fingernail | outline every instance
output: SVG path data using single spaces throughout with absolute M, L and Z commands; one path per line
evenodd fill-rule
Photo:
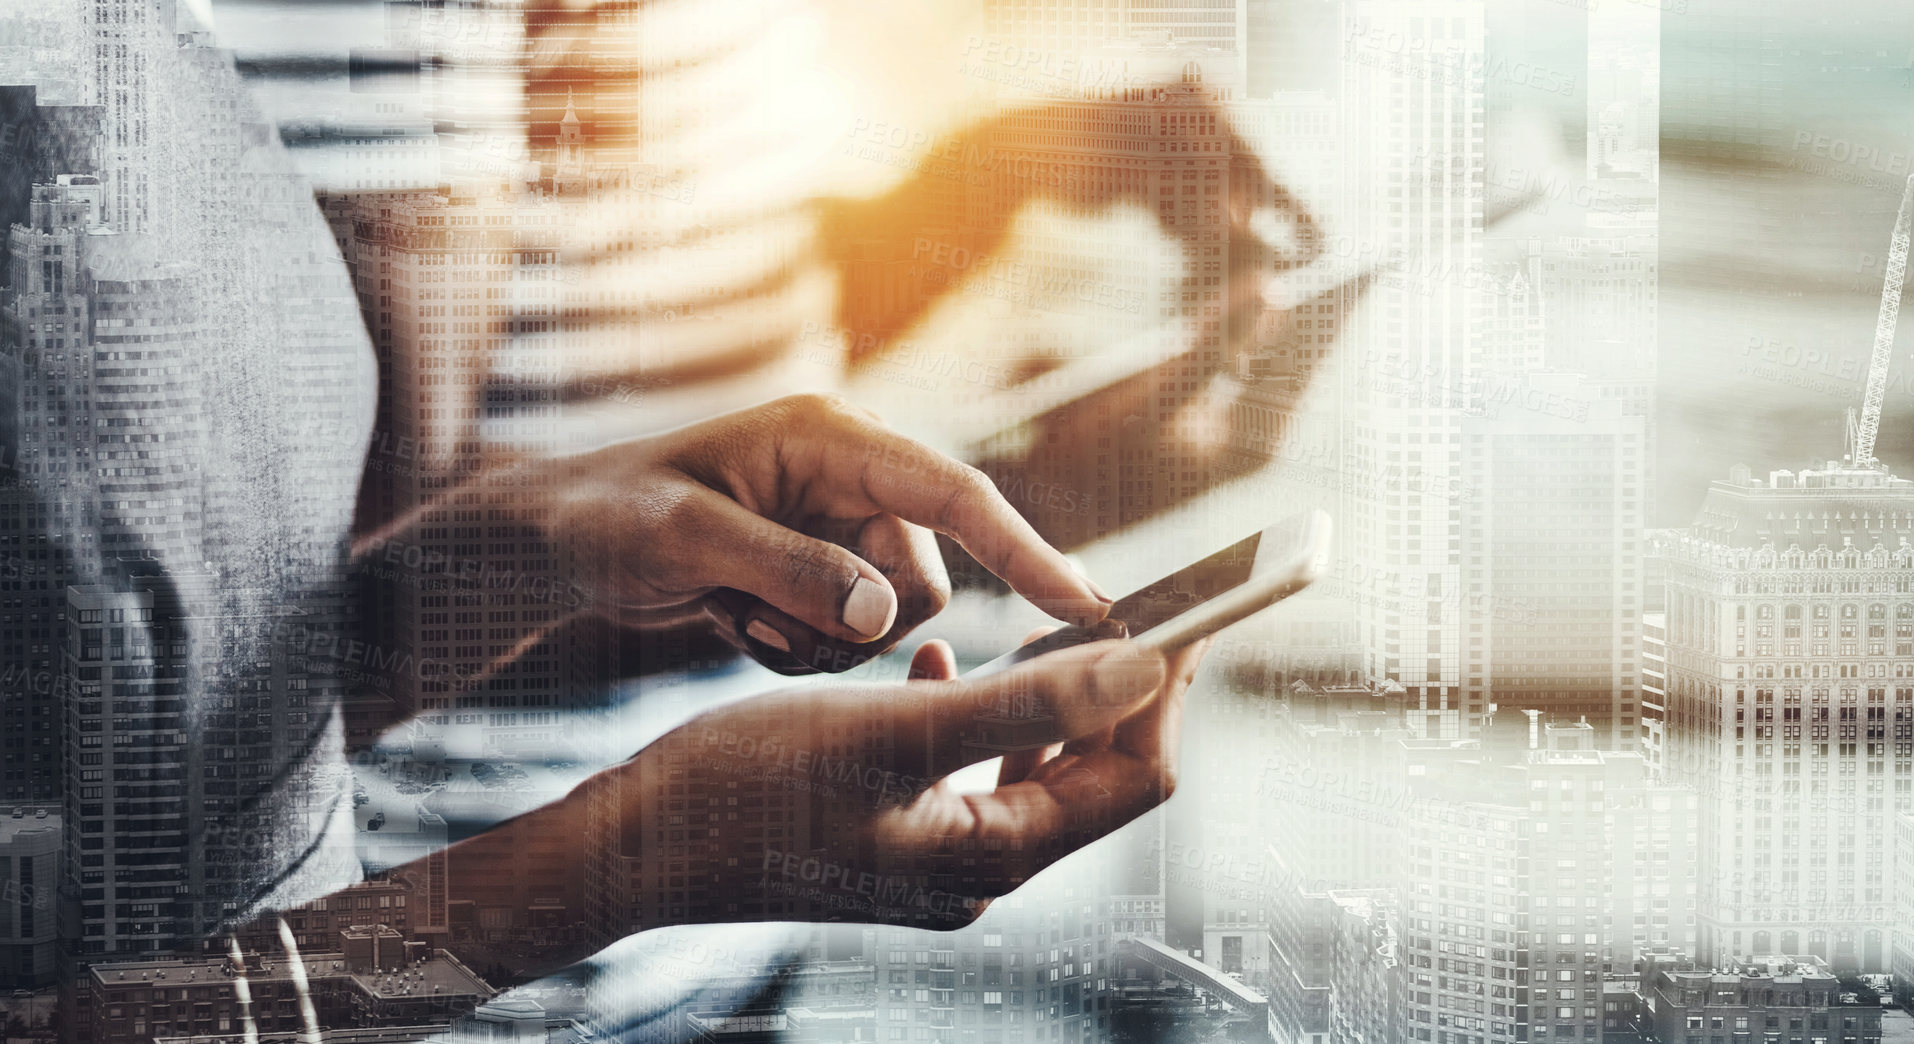
M 1067 555 L 1065 560 L 1082 581 L 1088 590 L 1106 606 L 1113 604 L 1114 600 L 1089 577 L 1082 564 L 1075 555 Z
M 841 618 L 844 624 L 859 635 L 874 639 L 888 631 L 895 617 L 895 604 L 886 590 L 871 579 L 860 577 L 853 585 L 843 607 Z
M 1101 706 L 1116 706 L 1128 703 L 1161 687 L 1165 674 L 1165 663 L 1161 656 L 1133 645 L 1125 645 L 1111 651 L 1098 661 L 1093 670 L 1094 702 Z
M 787 639 L 776 629 L 761 619 L 754 619 L 748 623 L 745 630 L 747 635 L 781 652 L 790 652 L 790 645 Z

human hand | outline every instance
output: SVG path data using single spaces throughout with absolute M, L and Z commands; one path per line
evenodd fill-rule
M 628 855 L 640 858 L 645 905 L 672 920 L 852 920 L 952 929 L 975 919 L 990 898 L 1010 891 L 1051 863 L 1151 809 L 1173 792 L 1182 699 L 1202 652 L 1194 648 L 1168 659 L 1130 642 L 1108 641 L 1057 651 L 999 675 L 955 681 L 949 646 L 934 640 L 916 651 L 913 680 L 900 685 L 808 687 L 746 701 L 699 717 L 586 785 L 614 789 Z M 1004 754 L 998 789 L 988 794 L 958 794 L 946 779 L 954 769 Z
M 728 637 L 767 664 L 787 673 L 840 672 L 894 647 L 904 634 L 943 608 L 951 591 L 933 533 L 943 533 L 1047 613 L 1076 623 L 1099 621 L 1111 602 L 1038 537 L 981 472 L 885 428 L 875 417 L 836 397 L 793 396 L 647 439 L 621 443 L 571 459 L 546 528 L 571 553 L 594 610 L 625 623 L 673 623 L 696 611 L 710 614 Z

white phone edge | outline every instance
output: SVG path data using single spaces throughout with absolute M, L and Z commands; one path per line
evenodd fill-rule
M 1319 509 L 1310 511 L 1293 557 L 1274 568 L 1191 608 L 1133 638 L 1139 645 L 1168 654 L 1233 625 L 1307 587 L 1317 579 L 1329 549 L 1333 528 L 1329 514 Z

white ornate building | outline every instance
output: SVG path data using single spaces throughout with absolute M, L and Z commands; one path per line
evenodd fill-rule
M 1665 758 L 1670 781 L 1689 783 L 1702 793 L 1698 941 L 1703 962 L 1749 953 L 1815 954 L 1839 969 L 1886 970 L 1895 816 L 1914 807 L 1914 491 L 1914 481 L 1831 466 L 1823 470 L 1775 471 L 1765 483 L 1743 467 L 1712 485 L 1694 526 L 1663 549 L 1667 562 L 1667 710 Z

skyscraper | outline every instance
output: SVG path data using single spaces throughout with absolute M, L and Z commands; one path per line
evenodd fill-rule
M 172 100 L 165 91 L 166 71 L 156 71 L 158 49 L 172 45 L 176 7 L 151 0 L 114 0 L 81 8 L 84 39 L 82 58 L 92 68 L 78 80 L 83 89 L 82 103 L 100 106 L 104 113 L 99 176 L 103 189 L 99 221 L 131 233 L 164 231 L 166 212 L 160 206 L 161 177 L 155 172 L 155 161 L 172 150 L 168 132 L 177 117 L 167 109 Z
M 1914 573 L 1914 481 L 1832 465 L 1756 478 L 1744 465 L 1711 486 L 1693 526 L 1667 545 L 1667 715 L 1664 758 L 1670 780 L 1690 783 L 1702 798 L 1698 958 L 1713 963 L 1752 953 L 1812 954 L 1841 970 L 1885 971 L 1895 816 L 1914 808 Z
M 1093 873 L 1055 890 L 1041 909 L 1015 896 L 997 902 L 987 920 L 964 932 L 944 935 L 878 929 L 875 940 L 879 1039 L 929 1040 L 947 1044 L 1025 1044 L 1037 1041 L 1093 1041 L 1106 1037 L 1110 1028 L 1111 986 L 1115 972 L 1112 896 L 1101 875 Z
M 1467 383 L 1476 374 L 1485 137 L 1482 68 L 1484 9 L 1480 0 L 1429 4 L 1381 0 L 1360 0 L 1345 5 L 1343 101 L 1350 265 L 1400 260 L 1345 319 L 1341 374 L 1345 430 L 1343 468 L 1376 480 L 1353 483 L 1339 534 L 1345 553 L 1385 580 L 1356 607 L 1369 676 L 1400 681 L 1417 707 L 1460 710 L 1468 727 L 1476 727 L 1492 699 L 1485 686 L 1472 682 L 1465 636 L 1476 617 L 1461 592 L 1465 503 L 1460 482 Z
M 1319 759 L 1291 761 L 1276 770 L 1282 806 L 1269 808 L 1269 821 L 1303 828 L 1275 835 L 1271 857 L 1284 864 L 1268 907 L 1272 1028 L 1278 1041 L 1301 1043 L 1368 1025 L 1381 1039 L 1523 1041 L 1591 1036 L 1600 1023 L 1600 979 L 1630 966 L 1641 950 L 1692 940 L 1695 794 L 1651 781 L 1642 755 L 1598 749 L 1596 729 L 1585 723 L 1545 725 L 1538 716 L 1504 710 L 1481 739 L 1419 738 L 1358 730 L 1365 715 L 1346 712 L 1341 749 L 1318 741 L 1307 746 Z M 1372 886 L 1361 892 L 1340 891 L 1306 870 L 1310 863 Z M 1354 851 L 1362 863 L 1351 866 L 1349 848 L 1323 836 L 1335 830 L 1376 840 Z
M 85 301 L 81 248 L 100 191 L 93 178 L 82 174 L 30 187 L 25 216 L 31 224 L 18 226 L 7 236 L 10 298 L 0 312 L 0 341 L 16 348 L 3 354 L 11 394 L 0 409 L 7 417 L 8 482 L 0 490 L 0 515 L 10 567 L 0 608 L 8 668 L 0 714 L 6 719 L 4 796 L 9 800 L 57 801 L 62 793 L 61 748 L 60 591 L 75 578 L 73 557 L 42 536 L 56 520 L 65 521 L 80 505 L 36 490 L 32 476 L 57 470 L 70 481 L 82 480 L 72 469 L 86 467 L 59 439 L 91 419 L 85 397 L 69 398 L 61 380 L 26 380 L 39 369 L 27 367 L 25 353 L 47 351 L 79 362 L 84 341 Z
M 563 356 L 554 336 L 569 287 L 558 280 L 554 240 L 568 212 L 547 196 L 496 199 L 415 193 L 367 196 L 350 209 L 350 266 L 368 316 L 381 367 L 380 426 L 369 468 L 378 517 L 393 518 L 460 497 L 458 462 L 473 453 L 487 423 L 510 420 L 521 445 L 550 447 L 536 421 L 556 392 L 537 383 L 557 379 Z M 398 666 L 376 681 L 405 714 L 416 712 L 437 733 L 460 727 L 481 732 L 483 748 L 503 754 L 549 750 L 557 728 L 562 658 L 548 632 L 579 606 L 577 593 L 562 583 L 558 554 L 517 509 L 495 506 L 488 510 L 453 507 L 441 521 L 373 552 L 368 565 L 378 585 L 381 628 Z M 528 481 L 552 481 L 541 472 Z
M 1463 640 L 1471 688 L 1481 683 L 1499 704 L 1540 710 L 1564 724 L 1579 719 L 1594 724 L 1605 748 L 1634 751 L 1640 732 L 1640 629 L 1646 450 L 1643 420 L 1574 375 L 1534 373 L 1518 382 L 1498 381 L 1484 393 L 1486 409 L 1462 424 L 1465 484 L 1471 495 L 1466 520 L 1466 554 L 1458 596 L 1474 617 Z
M 98 105 L 66 113 L 40 112 L 8 159 L 8 266 L 0 344 L 8 373 L 9 462 L 18 485 L 4 492 L 9 551 L 21 565 L 7 585 L 4 643 L 9 669 L 26 678 L 35 720 L 7 756 L 11 787 L 39 786 L 41 764 L 54 769 L 63 803 L 59 906 L 64 982 L 101 957 L 197 946 L 217 926 L 270 895 L 285 902 L 354 878 L 357 870 L 338 810 L 346 776 L 334 706 L 341 681 L 282 625 L 297 616 L 300 635 L 338 636 L 352 621 L 343 596 L 343 545 L 370 406 L 361 332 L 304 185 L 266 152 L 227 60 L 164 5 L 104 4 L 86 10 Z M 89 1032 L 74 1010 L 73 1032 Z
M 0 818 L 0 870 L 9 896 L 0 909 L 0 980 L 16 988 L 38 987 L 54 980 L 58 970 L 57 905 L 55 901 L 58 885 L 62 831 L 59 816 L 48 808 L 15 805 L 6 818 Z

